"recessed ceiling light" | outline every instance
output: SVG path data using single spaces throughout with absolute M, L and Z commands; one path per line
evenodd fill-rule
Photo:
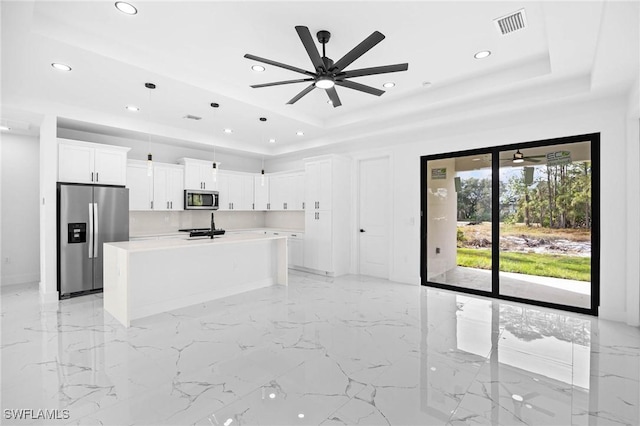
M 58 70 L 65 71 L 71 71 L 72 69 L 71 67 L 65 64 L 59 63 L 52 63 L 51 66 L 56 69 Z
M 482 51 L 478 52 L 474 55 L 474 58 L 478 59 L 482 59 L 486 58 L 491 55 L 491 52 L 487 50 L 486 51 Z
M 7 126 L 3 125 L 0 125 L 0 130 L 4 131 L 8 131 L 12 129 L 11 128 Z
M 383 87 L 387 88 L 391 88 L 395 86 L 395 83 L 393 82 L 387 82 L 383 84 Z
M 304 134 L 304 132 L 300 131 L 296 132 L 296 135 L 299 136 L 303 136 Z
M 422 84 L 423 87 L 427 88 L 431 86 L 432 84 L 432 83 L 428 81 L 424 81 Z
M 229 134 L 233 133 L 233 130 L 229 128 L 225 128 L 224 131 L 224 133 L 228 133 Z
M 513 394 L 512 397 L 512 399 L 518 402 L 523 402 L 524 400 L 524 399 L 521 395 L 515 394 Z
M 254 71 L 257 72 L 261 72 L 265 71 L 265 67 L 260 65 L 254 65 L 250 68 Z
M 479 161 L 482 159 L 478 158 L 473 158 L 472 161 L 476 162 L 474 161 Z
M 276 398 L 276 394 L 274 393 L 270 393 L 269 396 L 270 399 L 274 399 Z
M 330 100 L 328 100 L 327 103 L 331 105 L 334 103 Z
M 133 105 L 127 105 L 126 108 L 127 110 L 135 112 L 139 111 L 139 108 Z
M 272 138 L 270 140 L 269 138 L 269 143 L 275 143 L 276 141 L 276 139 Z
M 299 413 L 298 416 L 298 418 L 302 419 L 303 418 L 306 416 L 302 413 Z
M 137 14 L 137 9 L 132 5 L 128 3 L 119 1 L 115 3 L 115 7 L 122 12 L 129 15 L 133 15 Z

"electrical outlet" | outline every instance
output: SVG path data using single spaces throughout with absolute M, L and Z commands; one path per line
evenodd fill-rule
M 439 247 L 436 247 L 436 254 L 440 254 L 441 250 Z

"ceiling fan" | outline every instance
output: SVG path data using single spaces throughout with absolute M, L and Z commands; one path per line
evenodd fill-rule
M 319 88 L 325 90 L 334 108 L 342 105 L 336 90 L 336 85 L 378 96 L 382 95 L 384 91 L 376 88 L 351 81 L 346 79 L 357 77 L 403 71 L 408 70 L 408 63 L 365 68 L 347 71 L 343 70 L 385 38 L 382 33 L 375 31 L 367 38 L 336 62 L 326 56 L 325 47 L 331 36 L 330 31 L 322 30 L 317 33 L 317 39 L 322 45 L 322 58 L 318 51 L 308 28 L 304 26 L 296 26 L 295 28 L 309 56 L 314 67 L 314 72 L 245 53 L 244 57 L 253 60 L 307 75 L 307 78 L 254 85 L 250 87 L 258 88 L 305 82 L 312 82 L 286 104 L 293 104 L 314 89 Z
M 543 155 L 526 156 L 518 150 L 513 155 L 513 157 L 507 158 L 501 158 L 501 161 L 506 162 L 506 161 L 510 161 L 514 163 L 518 163 L 529 162 L 537 163 L 541 162 L 540 158 L 544 158 L 547 156 Z

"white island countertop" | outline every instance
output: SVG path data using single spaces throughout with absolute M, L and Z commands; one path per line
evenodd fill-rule
M 108 243 L 104 243 L 104 309 L 126 327 L 134 320 L 223 297 L 274 285 L 287 285 L 288 258 L 286 236 L 252 233 L 239 233 L 217 236 L 213 239 L 204 237 L 193 239 L 158 239 Z
M 254 233 L 227 233 L 229 234 L 219 235 L 212 239 L 208 237 L 200 237 L 188 238 L 188 234 L 183 238 L 172 238 L 118 242 L 107 243 L 111 246 L 131 252 L 169 249 L 173 249 L 183 247 L 191 247 L 199 245 L 220 244 L 226 244 L 259 241 L 259 240 L 282 239 L 287 236 L 269 235 Z

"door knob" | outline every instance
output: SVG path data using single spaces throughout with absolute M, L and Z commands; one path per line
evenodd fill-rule
M 367 232 L 363 229 L 360 229 L 361 234 L 362 233 Z

